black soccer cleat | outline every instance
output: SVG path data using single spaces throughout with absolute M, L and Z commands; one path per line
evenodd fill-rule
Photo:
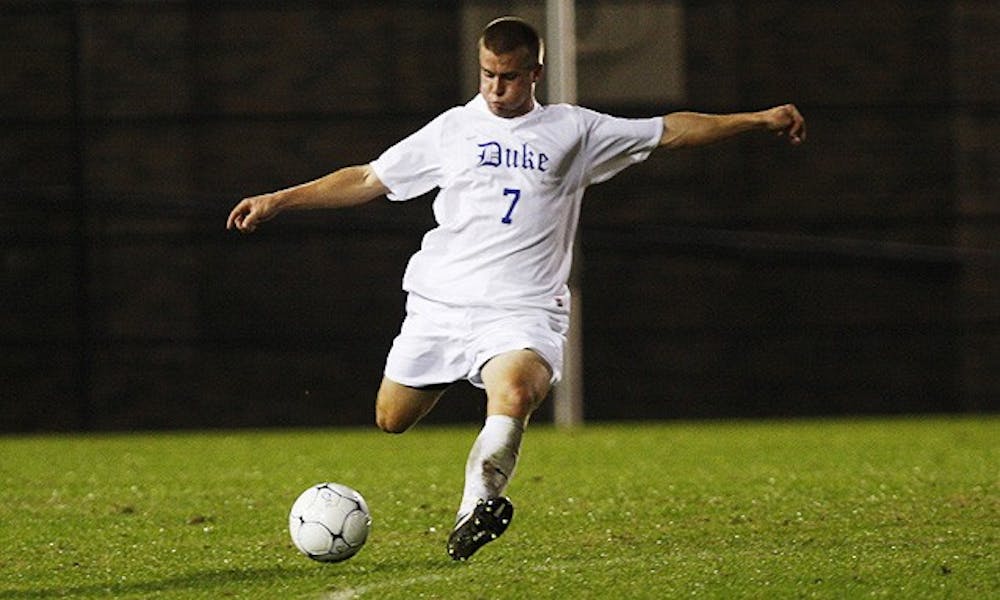
M 453 560 L 465 561 L 484 545 L 494 540 L 506 531 L 512 519 L 514 508 L 509 498 L 505 497 L 498 497 L 479 501 L 470 516 L 456 526 L 448 538 L 447 551 Z

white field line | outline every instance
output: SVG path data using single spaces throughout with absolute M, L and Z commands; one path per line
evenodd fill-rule
M 383 588 L 390 587 L 406 587 L 414 584 L 431 582 L 448 579 L 450 576 L 443 574 L 434 574 L 398 580 L 381 582 L 340 590 L 331 591 L 319 597 L 319 600 L 351 600 L 356 598 L 360 598 L 363 594 Z
M 439 573 L 389 581 L 376 582 L 371 584 L 331 591 L 319 596 L 317 600 L 353 600 L 383 588 L 405 588 L 414 584 L 448 580 L 455 576 L 449 573 L 445 574 Z M 549 562 L 533 566 L 522 570 L 532 572 L 548 572 L 565 570 L 580 566 L 582 561 L 574 561 L 570 562 L 556 563 Z M 618 556 L 602 558 L 600 566 L 604 567 L 624 564 L 641 560 L 639 557 Z

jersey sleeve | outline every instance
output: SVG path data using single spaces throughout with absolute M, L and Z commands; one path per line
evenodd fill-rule
M 661 117 L 638 119 L 630 119 L 610 116 L 582 108 L 587 126 L 587 184 L 603 182 L 631 165 L 644 161 L 659 144 L 663 131 L 663 121 Z
M 376 159 L 370 165 L 381 182 L 389 189 L 388 198 L 395 201 L 407 200 L 421 195 L 440 185 L 442 167 L 440 142 L 442 123 L 445 115 L 441 115 L 420 129 L 389 148 Z

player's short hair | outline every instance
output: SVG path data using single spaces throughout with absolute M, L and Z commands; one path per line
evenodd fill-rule
M 484 29 L 479 41 L 481 45 L 495 54 L 507 54 L 522 48 L 526 49 L 530 58 L 534 58 L 535 62 L 531 67 L 543 65 L 544 51 L 544 44 L 536 29 L 521 18 L 512 16 L 506 16 L 491 21 Z

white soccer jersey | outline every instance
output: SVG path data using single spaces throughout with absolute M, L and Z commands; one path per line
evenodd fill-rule
M 432 300 L 460 306 L 539 307 L 562 311 L 568 292 L 566 284 L 572 262 L 572 248 L 584 190 L 588 185 L 608 179 L 626 167 L 644 160 L 661 140 L 662 118 L 628 119 L 613 117 L 572 105 L 539 105 L 523 116 L 508 119 L 493 115 L 480 94 L 465 105 L 450 109 L 387 150 L 370 165 L 389 191 L 390 200 L 408 200 L 439 187 L 432 209 L 438 225 L 424 236 L 420 250 L 411 257 L 403 279 L 404 290 Z

